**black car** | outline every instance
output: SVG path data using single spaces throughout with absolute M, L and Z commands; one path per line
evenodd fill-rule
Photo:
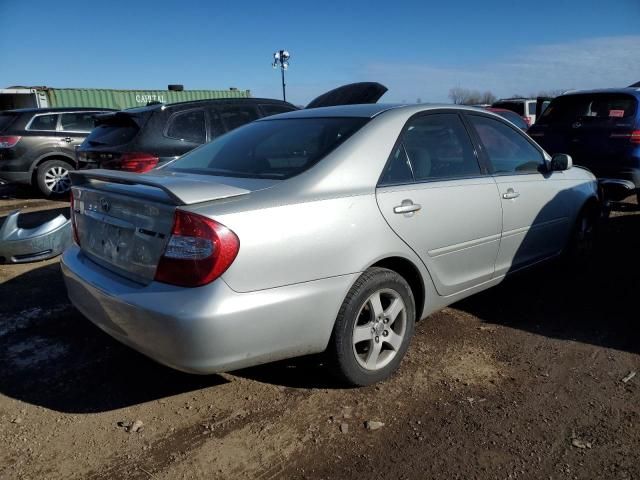
M 570 154 L 575 164 L 589 168 L 599 179 L 620 180 L 633 184 L 632 188 L 640 189 L 640 88 L 619 88 L 582 91 L 573 91 L 556 97 L 528 131 L 529 135 L 550 154 L 561 152 Z
M 283 101 L 268 99 L 246 98 L 242 99 L 216 99 L 152 105 L 115 112 L 99 116 L 96 122 L 96 127 L 77 150 L 79 168 L 99 168 L 114 169 L 138 172 L 144 172 L 173 159 L 204 143 L 208 142 L 228 131 L 262 117 L 292 111 L 298 109 L 293 105 Z
M 25 109 L 11 110 L 0 112 L 0 180 L 37 186 L 46 197 L 67 193 L 70 184 L 67 172 L 75 167 L 75 149 L 93 128 L 96 115 L 112 110 L 99 108 L 49 108 L 43 109 L 31 108 Z
M 77 150 L 78 168 L 96 168 L 113 169 L 137 172 L 144 172 L 170 161 L 200 145 L 238 127 L 263 117 L 298 110 L 296 106 L 284 101 L 258 98 L 216 99 L 152 105 L 105 114 L 97 118 L 96 127 Z M 374 103 L 387 91 L 386 87 L 374 82 L 361 82 L 340 87 L 325 93 L 311 102 L 306 108 L 357 103 Z

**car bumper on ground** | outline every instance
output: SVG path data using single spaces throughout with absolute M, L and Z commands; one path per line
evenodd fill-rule
M 234 292 L 221 278 L 203 287 L 189 289 L 153 282 L 145 286 L 127 280 L 97 265 L 89 259 L 74 245 L 64 253 L 61 264 L 68 294 L 75 307 L 97 326 L 121 342 L 165 365 L 187 372 L 205 374 L 232 370 L 300 355 L 323 351 L 326 347 L 340 306 L 348 290 L 357 277 L 356 273 L 287 286 L 246 293 Z

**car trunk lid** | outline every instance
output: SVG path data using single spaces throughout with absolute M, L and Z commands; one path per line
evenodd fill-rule
M 222 179 L 184 173 L 157 171 L 143 175 L 119 171 L 92 170 L 71 172 L 73 201 L 73 220 L 81 250 L 91 259 L 105 268 L 138 283 L 147 284 L 153 280 L 157 266 L 170 236 L 176 208 L 204 202 L 230 198 L 249 194 L 251 190 L 223 183 Z

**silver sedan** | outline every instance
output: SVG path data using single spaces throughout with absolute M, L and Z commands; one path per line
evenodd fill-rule
M 495 114 L 473 108 L 423 105 L 404 106 L 375 104 L 309 109 L 261 119 L 227 134 L 146 175 L 99 170 L 72 173 L 72 219 L 75 244 L 64 253 L 62 267 L 70 299 L 83 314 L 111 336 L 162 363 L 187 372 L 206 373 L 226 371 L 300 355 L 326 351 L 333 369 L 347 384 L 364 385 L 385 379 L 398 367 L 408 347 L 417 320 L 445 306 L 501 282 L 508 274 L 560 254 L 581 255 L 588 249 L 598 212 L 597 183 L 590 171 L 573 166 L 569 155 L 550 156 L 518 128 Z

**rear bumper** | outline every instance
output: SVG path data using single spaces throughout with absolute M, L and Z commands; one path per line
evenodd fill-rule
M 323 351 L 326 347 L 340 306 L 357 274 L 352 274 L 282 287 L 247 293 L 236 293 L 221 278 L 206 286 L 197 288 L 182 288 L 156 282 L 143 286 L 124 279 L 93 263 L 74 245 L 64 253 L 61 264 L 69 297 L 74 305 L 91 321 L 114 338 L 163 364 L 182 371 L 204 374 L 237 369 L 290 357 Z

